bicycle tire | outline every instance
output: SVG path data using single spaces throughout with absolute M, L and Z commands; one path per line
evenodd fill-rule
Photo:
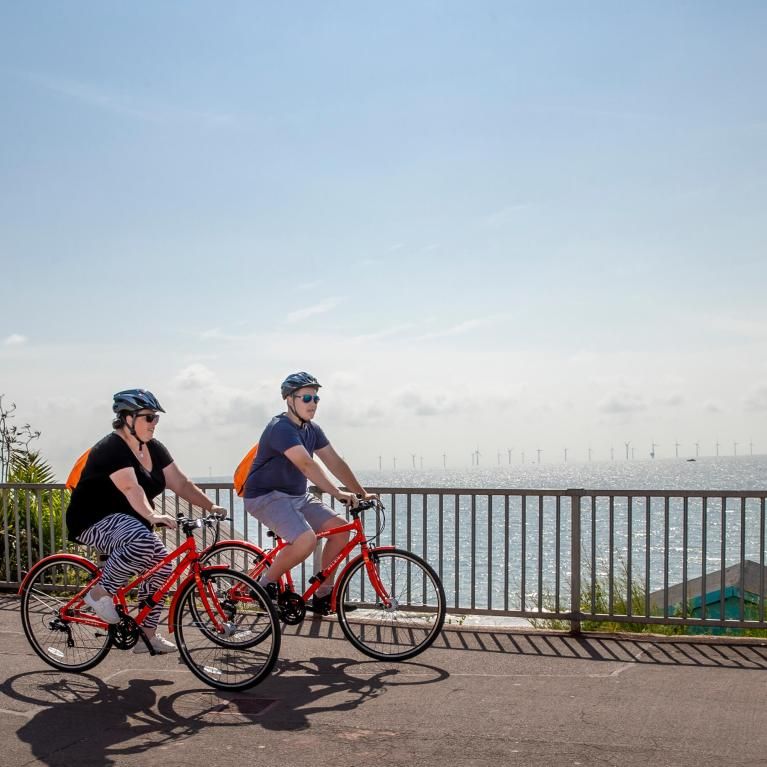
M 112 639 L 107 627 L 95 627 L 71 621 L 60 621 L 60 609 L 98 573 L 96 565 L 88 566 L 64 556 L 58 557 L 54 556 L 37 569 L 26 584 L 22 593 L 21 612 L 23 629 L 26 637 L 36 654 L 50 666 L 63 671 L 82 672 L 92 668 L 102 661 L 112 647 Z M 93 616 L 92 610 L 82 603 L 76 610 L 84 615 Z M 73 644 L 68 646 L 70 636 Z
M 265 591 L 249 576 L 234 569 L 202 569 L 202 583 L 205 590 L 204 600 L 196 580 L 190 582 L 179 597 L 175 618 L 176 640 L 181 657 L 195 676 L 208 685 L 221 690 L 244 690 L 256 685 L 270 673 L 279 654 L 281 635 L 277 614 Z M 214 595 L 227 593 L 233 589 L 250 598 L 248 603 L 243 596 L 238 603 L 237 632 L 229 637 L 218 633 L 205 603 L 215 604 Z M 246 641 L 237 638 L 239 633 L 249 631 L 259 636 L 258 641 Z
M 421 653 L 431 646 L 442 631 L 446 610 L 444 589 L 436 573 L 430 565 L 419 556 L 401 549 L 388 549 L 371 551 L 369 566 L 362 558 L 346 572 L 338 586 L 336 608 L 339 623 L 343 632 L 352 645 L 365 655 L 381 660 L 405 660 Z M 392 601 L 388 608 L 373 588 L 367 567 L 375 567 L 381 581 Z
M 253 571 L 265 558 L 264 553 L 255 545 L 244 542 L 233 541 L 217 543 L 202 552 L 200 556 L 200 562 L 202 566 L 221 565 L 247 574 L 252 577 L 257 578 Z

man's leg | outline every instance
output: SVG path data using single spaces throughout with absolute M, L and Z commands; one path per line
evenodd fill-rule
M 313 552 L 316 545 L 316 537 L 313 531 L 307 530 L 302 533 L 291 543 L 287 544 L 277 555 L 268 569 L 264 572 L 259 580 L 262 585 L 272 582 L 277 582 L 282 575 L 306 559 Z
M 321 561 L 321 566 L 323 570 L 339 555 L 350 539 L 350 531 L 329 536 L 326 540 L 323 550 Z M 321 597 L 331 592 L 334 584 L 335 576 L 335 571 L 328 575 L 327 579 L 317 591 L 317 595 Z M 346 520 L 337 516 L 329 520 L 321 527 L 321 531 L 326 531 L 342 525 L 346 524 Z

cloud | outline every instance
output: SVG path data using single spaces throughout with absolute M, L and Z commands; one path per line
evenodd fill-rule
M 318 304 L 311 306 L 292 312 L 287 315 L 286 321 L 290 323 L 294 323 L 311 316 L 325 313 L 332 310 L 341 303 L 341 298 L 332 297 Z
M 400 334 L 414 327 L 413 323 L 403 323 L 379 331 L 374 333 L 365 334 L 353 337 L 351 340 L 356 343 L 365 343 L 374 341 Z
M 684 404 L 684 398 L 682 394 L 678 393 L 671 393 L 671 394 L 658 398 L 657 402 L 662 405 L 668 407 L 678 407 Z
M 215 374 L 205 366 L 199 363 L 194 363 L 180 371 L 175 378 L 174 382 L 179 389 L 186 390 L 196 390 L 208 388 L 216 382 Z
M 25 76 L 41 87 L 95 109 L 145 122 L 160 123 L 196 123 L 206 127 L 213 127 L 232 124 L 236 121 L 232 114 L 190 110 L 170 107 L 164 104 L 149 104 L 141 102 L 124 94 L 103 89 L 91 84 L 54 76 L 29 73 Z
M 748 411 L 767 411 L 767 384 L 755 388 L 748 397 L 744 400 L 745 409 Z
M 719 403 L 712 401 L 708 401 L 704 403 L 704 411 L 711 413 L 722 413 L 723 409 Z
M 499 315 L 491 315 L 486 317 L 467 320 L 441 330 L 430 332 L 422 335 L 415 338 L 414 341 L 421 341 L 460 335 L 491 324 L 501 318 Z
M 767 322 L 758 320 L 748 319 L 725 315 L 718 315 L 711 317 L 708 321 L 710 327 L 714 330 L 742 338 L 753 339 L 763 339 L 767 338 Z
M 627 414 L 646 410 L 647 406 L 641 396 L 625 391 L 621 391 L 609 395 L 602 400 L 598 405 L 598 410 L 609 415 Z
M 532 207 L 532 203 L 519 203 L 512 204 L 484 216 L 480 220 L 481 224 L 491 227 L 497 227 L 513 219 L 519 213 Z
M 19 346 L 23 345 L 27 343 L 28 339 L 27 337 L 19 334 L 12 334 L 3 339 L 3 345 L 8 346 Z
M 423 392 L 412 388 L 405 388 L 396 393 L 393 398 L 393 404 L 396 410 L 408 411 L 417 416 L 436 416 L 446 414 L 453 414 L 466 408 L 468 404 L 466 400 L 444 390 Z

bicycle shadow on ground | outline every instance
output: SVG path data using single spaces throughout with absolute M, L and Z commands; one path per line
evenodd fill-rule
M 122 756 L 143 753 L 165 743 L 180 741 L 211 725 L 239 726 L 253 723 L 256 719 L 239 711 L 233 717 L 220 714 L 231 706 L 225 695 L 209 688 L 202 690 L 183 690 L 168 696 L 158 696 L 158 688 L 175 685 L 173 680 L 153 678 L 131 678 L 125 687 L 111 684 L 89 674 L 69 674 L 58 672 L 26 672 L 9 678 L 0 687 L 0 693 L 12 707 L 39 709 L 17 731 L 18 740 L 29 745 L 31 753 L 39 763 L 59 766 L 63 764 L 120 765 Z
M 443 669 L 415 661 L 397 663 L 334 657 L 316 656 L 303 661 L 279 660 L 273 674 L 258 687 L 258 695 L 273 698 L 275 705 L 267 710 L 259 720 L 262 727 L 273 730 L 299 731 L 310 728 L 311 717 L 324 712 L 349 712 L 382 695 L 395 686 L 432 684 L 446 681 L 450 675 Z

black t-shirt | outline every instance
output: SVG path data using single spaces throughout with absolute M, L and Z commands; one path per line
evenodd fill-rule
M 122 513 L 135 517 L 151 529 L 151 524 L 134 510 L 127 499 L 110 478 L 111 474 L 121 469 L 134 468 L 139 483 L 150 502 L 165 489 L 164 468 L 174 462 L 164 445 L 154 438 L 146 444 L 152 460 L 152 469 L 149 473 L 138 460 L 128 445 L 117 433 L 113 432 L 102 439 L 91 448 L 79 481 L 72 494 L 66 517 L 69 539 L 75 541 L 82 531 L 111 514 Z

